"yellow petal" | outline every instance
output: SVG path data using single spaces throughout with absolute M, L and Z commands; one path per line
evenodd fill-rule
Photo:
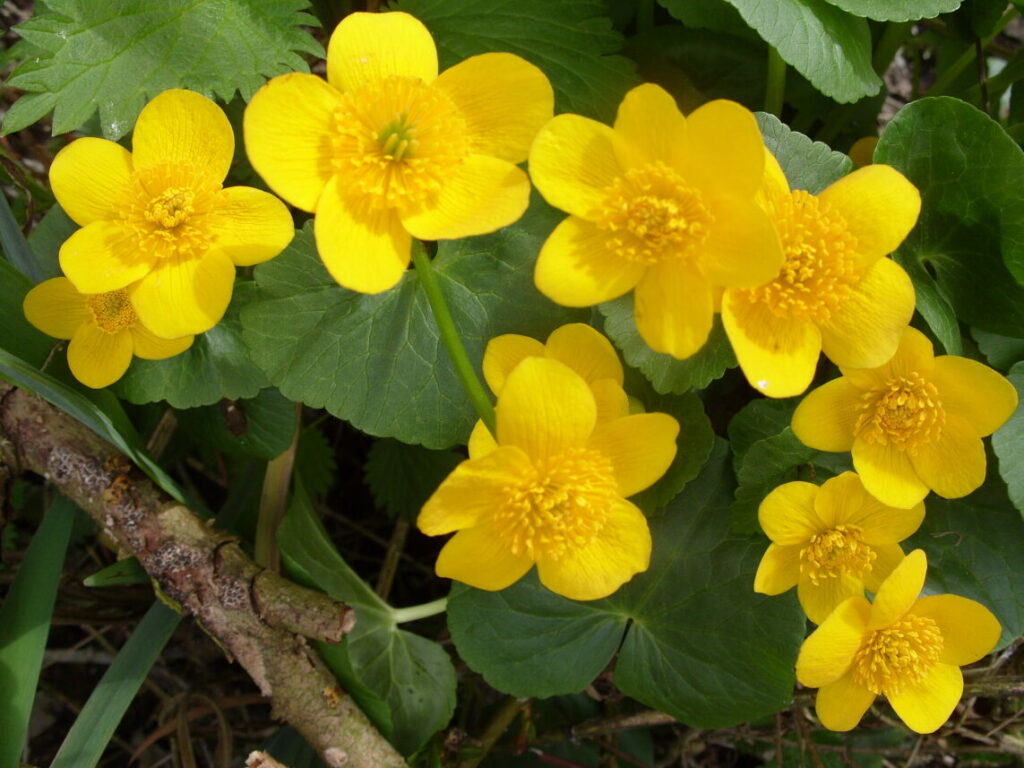
M 841 525 L 855 525 L 861 528 L 861 536 L 866 543 L 874 545 L 899 542 L 913 534 L 923 521 L 925 510 L 923 501 L 908 509 L 886 506 L 867 493 L 859 476 L 852 472 L 846 472 L 828 480 L 823 484 L 815 501 L 815 509 L 826 527 L 831 528 Z
M 954 356 L 940 356 L 935 359 L 932 380 L 938 390 L 943 408 L 947 413 L 955 414 L 966 419 L 977 435 L 984 437 L 991 434 L 1004 424 L 1014 412 L 1019 401 L 1014 386 L 1004 377 L 989 367 L 970 359 Z
M 633 576 L 646 570 L 649 566 L 651 539 L 647 522 L 640 510 L 627 501 L 621 500 L 610 511 L 605 524 L 595 538 L 581 548 L 568 550 L 558 559 L 542 557 L 538 560 L 538 571 L 541 583 L 551 591 L 574 600 L 593 600 L 609 596 Z
M 615 150 L 617 139 L 613 129 L 599 122 L 576 115 L 564 114 L 555 117 L 540 129 L 530 150 L 529 171 L 534 185 L 551 205 L 578 217 L 595 220 L 606 195 L 606 191 L 623 172 Z
M 906 178 L 892 167 L 884 165 L 871 165 L 859 169 L 834 183 L 819 195 L 819 200 L 827 204 L 843 217 L 849 231 L 857 238 L 857 251 L 863 267 L 894 251 L 912 230 L 917 220 L 921 205 L 920 193 Z
M 436 80 L 436 86 L 445 92 L 458 108 L 464 119 L 468 136 L 473 152 L 517 163 L 526 160 L 533 140 L 542 126 L 552 118 L 554 105 L 553 91 L 547 78 L 540 69 L 518 56 L 507 53 L 488 53 L 468 58 L 442 73 Z
M 546 341 L 545 348 L 547 356 L 564 363 L 574 370 L 589 383 L 604 379 L 611 379 L 621 386 L 623 382 L 623 369 L 617 353 L 608 339 L 592 327 L 582 323 L 573 323 L 562 326 L 551 333 Z
M 868 626 L 869 630 L 889 626 L 908 612 L 920 595 L 924 585 L 927 569 L 927 559 L 923 550 L 917 549 L 908 554 L 879 587 L 872 605 Z
M 905 558 L 904 551 L 898 543 L 872 545 L 871 549 L 875 552 L 875 558 L 871 564 L 871 568 L 863 574 L 864 585 L 871 593 L 877 593 L 881 585 Z
M 915 305 L 915 292 L 909 277 L 901 266 L 884 257 L 874 263 L 839 306 L 835 307 L 831 318 L 821 324 L 822 348 L 826 355 L 839 366 L 857 368 L 874 368 L 882 365 L 895 354 L 904 329 L 910 321 Z
M 999 640 L 1002 630 L 999 622 L 989 609 L 976 601 L 950 594 L 925 596 L 916 602 L 911 610 L 914 615 L 931 618 L 938 626 L 943 636 L 943 645 L 939 660 L 944 663 L 961 666 L 975 662 L 992 652 Z
M 74 233 L 61 247 L 59 253 L 60 266 L 65 274 L 80 292 L 90 294 L 103 293 L 123 288 L 148 274 L 156 262 L 154 257 L 138 250 L 135 240 L 127 235 L 119 223 L 104 221 L 95 221 Z
M 533 338 L 517 334 L 506 334 L 491 339 L 486 347 L 483 359 L 482 368 L 485 379 L 492 392 L 496 395 L 500 395 L 509 374 L 526 357 L 545 357 L 545 347 L 541 342 Z
M 130 330 L 132 338 L 134 355 L 142 359 L 159 360 L 175 356 L 187 350 L 194 343 L 194 335 L 188 335 L 174 339 L 164 339 L 156 336 L 141 324 L 136 323 Z
M 572 448 L 579 448 L 585 445 L 596 424 L 596 407 L 593 395 L 585 381 L 563 363 L 543 358 L 526 358 L 510 373 L 496 407 L 498 442 L 503 446 L 513 445 L 522 449 L 531 459 L 536 461 Z
M 84 137 L 70 143 L 57 154 L 50 167 L 49 177 L 54 196 L 71 219 L 83 227 L 95 221 L 118 218 L 125 198 L 129 192 L 133 171 L 131 154 L 117 143 L 93 137 Z
M 903 377 L 912 377 L 916 373 L 927 379 L 931 378 L 934 369 L 935 361 L 932 343 L 924 334 L 909 325 L 903 330 L 896 352 L 891 359 L 879 367 L 870 369 L 842 368 L 842 373 L 853 385 L 862 389 L 869 389 L 880 386 L 886 386 L 892 378 Z
M 600 379 L 589 384 L 595 399 L 598 423 L 605 423 L 629 415 L 631 410 L 630 400 L 620 384 L 610 379 Z
M 778 161 L 769 150 L 765 147 L 765 163 L 764 176 L 761 189 L 758 195 L 759 202 L 770 207 L 773 201 L 777 199 L 790 199 L 791 193 L 788 181 Z
M 666 472 L 676 455 L 676 441 L 679 431 L 679 424 L 673 417 L 663 413 L 645 413 L 626 416 L 597 426 L 589 442 L 589 447 L 599 449 L 612 460 L 620 496 L 628 497 L 651 486 Z
M 851 597 L 837 607 L 813 633 L 806 639 L 801 647 L 796 664 L 796 675 L 800 683 L 809 687 L 821 687 L 839 680 L 848 670 L 855 654 L 859 649 L 867 628 L 867 622 L 871 607 L 864 597 Z
M 707 240 L 702 248 L 708 278 L 715 284 L 727 287 L 752 288 L 763 284 L 776 277 L 783 262 L 783 253 L 778 233 L 770 216 L 758 205 L 751 201 L 728 194 L 720 194 L 706 200 L 716 221 L 710 226 Z
M 858 476 L 852 472 L 844 472 L 825 481 L 814 498 L 814 509 L 824 529 L 828 529 L 850 523 L 852 518 L 860 511 L 870 497 L 866 492 Z
M 887 694 L 888 699 L 896 713 L 910 729 L 918 733 L 925 734 L 934 732 L 947 721 L 961 698 L 963 691 L 963 678 L 960 669 L 956 666 L 939 662 L 934 665 L 925 678 L 915 685 L 905 687 L 896 693 Z
M 911 464 L 923 484 L 944 498 L 960 498 L 974 491 L 984 483 L 986 471 L 986 458 L 983 443 L 971 424 L 964 418 L 954 413 L 947 413 L 945 422 L 938 437 L 930 442 L 918 445 L 917 453 L 910 457 Z
M 32 288 L 26 295 L 23 302 L 23 311 L 29 322 L 44 333 L 59 339 L 71 339 L 79 326 L 92 318 L 87 303 L 87 298 L 77 291 L 67 278 L 57 277 L 45 281 Z
M 648 269 L 636 287 L 634 311 L 638 332 L 650 348 L 683 360 L 696 353 L 705 343 L 712 327 L 714 310 L 710 284 L 701 274 L 678 263 L 665 262 Z
M 855 682 L 852 674 L 847 674 L 837 680 L 820 688 L 816 697 L 815 707 L 816 713 L 823 726 L 832 731 L 843 732 L 851 730 L 858 725 L 864 714 L 875 700 L 876 695 Z
M 395 286 L 405 273 L 411 256 L 411 237 L 402 225 L 394 211 L 389 209 L 368 209 L 343 198 L 339 192 L 340 180 L 336 177 L 331 179 L 318 204 L 314 225 L 314 231 L 319 254 L 330 274 L 342 286 L 358 292 L 371 294 L 383 292 Z
M 330 84 L 342 91 L 351 91 L 386 77 L 413 77 L 430 84 L 437 76 L 438 67 L 436 48 L 429 31 L 419 20 L 408 14 L 400 12 L 372 13 L 359 12 L 347 15 L 331 34 L 327 54 L 327 74 Z
M 761 560 L 755 576 L 753 588 L 755 592 L 770 595 L 777 595 L 787 591 L 797 585 L 799 579 L 801 546 L 782 546 L 774 543 L 769 545 Z
M 188 90 L 172 89 L 159 94 L 144 107 L 137 120 L 132 138 L 134 168 L 138 170 L 161 164 L 182 164 L 216 182 L 224 181 L 232 161 L 234 150 L 234 135 L 230 123 L 221 108 L 205 96 Z
M 79 381 L 92 388 L 106 387 L 120 379 L 127 369 L 131 361 L 133 344 L 131 334 L 125 329 L 112 334 L 104 331 L 92 322 L 86 322 L 79 326 L 72 337 L 68 347 L 67 357 L 70 370 Z
M 514 555 L 499 537 L 491 524 L 461 530 L 442 548 L 435 566 L 436 573 L 442 577 L 454 579 L 479 589 L 491 591 L 501 590 L 513 584 L 529 571 L 533 564 L 527 557 Z
M 616 145 L 622 166 L 630 168 L 660 161 L 672 167 L 682 167 L 686 137 L 687 123 L 673 97 L 658 85 L 647 83 L 630 90 L 625 96 L 618 109 L 614 130 L 625 140 Z
M 535 282 L 538 290 L 554 302 L 563 306 L 584 307 L 605 302 L 625 294 L 637 285 L 647 270 L 647 266 L 626 260 L 607 249 L 607 236 L 593 224 L 573 216 L 560 223 L 542 246 L 535 269 Z
M 815 500 L 820 491 L 819 487 L 811 483 L 795 480 L 776 487 L 761 502 L 758 512 L 758 519 L 763 531 L 774 543 L 785 546 L 806 544 L 815 535 L 826 529 L 815 510 Z
M 177 257 L 161 260 L 149 274 L 129 290 L 132 304 L 141 322 L 154 334 L 166 340 L 206 332 L 220 321 L 230 301 L 234 283 L 235 267 L 227 255 L 212 249 L 201 258 L 185 258 Z
M 342 101 L 340 93 L 319 77 L 300 73 L 293 73 L 274 78 L 258 90 L 246 108 L 243 122 L 246 153 L 253 167 L 274 191 L 292 205 L 312 213 L 326 185 L 334 174 L 332 138 L 335 111 Z
M 403 211 L 400 216 L 404 227 L 414 236 L 423 240 L 455 239 L 493 232 L 518 220 L 528 207 L 530 191 L 529 179 L 524 172 L 507 161 L 482 155 L 471 155 L 445 180 L 436 200 L 415 210 Z
M 842 574 L 837 577 L 820 579 L 818 585 L 813 584 L 807 576 L 800 579 L 798 585 L 798 597 L 800 604 L 806 615 L 814 624 L 821 624 L 843 602 L 852 597 L 864 597 L 864 584 L 861 579 L 850 574 Z
M 480 458 L 490 453 L 499 447 L 494 437 L 482 420 L 478 420 L 474 426 L 467 443 L 468 452 L 471 459 Z
M 928 487 L 918 475 L 910 458 L 905 452 L 891 445 L 870 444 L 862 440 L 856 439 L 851 450 L 854 467 L 860 476 L 866 490 L 879 501 L 887 506 L 908 509 L 920 503 L 928 493 Z
M 434 536 L 483 524 L 508 500 L 507 488 L 519 482 L 524 475 L 530 472 L 531 464 L 526 455 L 518 448 L 505 446 L 498 448 L 482 457 L 463 461 L 454 469 L 425 503 L 417 519 L 417 526 L 425 535 Z
M 842 452 L 849 451 L 854 443 L 854 429 L 858 416 L 858 409 L 861 392 L 850 384 L 844 377 L 831 381 L 813 390 L 804 397 L 795 410 L 791 424 L 794 434 L 806 445 L 821 451 Z
M 722 304 L 722 320 L 739 364 L 751 386 L 770 397 L 788 397 L 800 394 L 808 387 L 814 377 L 822 342 L 818 327 L 806 319 L 778 317 L 764 302 L 751 302 L 741 290 L 726 290 Z
M 727 192 L 738 197 L 752 198 L 761 185 L 765 160 L 763 142 L 753 113 L 736 102 L 724 100 L 716 100 L 704 104 L 687 117 L 686 145 L 680 169 L 688 179 L 693 179 L 700 187 Z
M 291 215 L 286 207 L 279 199 L 268 193 L 254 188 L 240 186 L 223 189 L 217 193 L 213 208 L 204 221 L 214 236 L 213 246 L 224 252 L 239 266 L 249 266 L 266 261 L 280 253 L 290 243 L 295 231 Z

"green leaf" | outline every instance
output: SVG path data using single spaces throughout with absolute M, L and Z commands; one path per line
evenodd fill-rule
M 337 551 L 313 511 L 309 498 L 300 487 L 296 492 L 277 534 L 280 547 L 291 572 L 297 573 L 335 598 L 347 602 L 355 608 L 359 618 L 355 628 L 338 648 L 347 651 L 349 665 L 355 679 L 378 699 L 388 704 L 392 726 L 383 732 L 404 755 L 414 752 L 430 737 L 448 723 L 455 706 L 455 671 L 447 654 L 440 645 L 425 638 L 397 628 L 392 609 L 350 568 Z M 335 658 L 335 665 L 343 665 L 344 660 Z M 372 699 L 367 713 L 373 714 Z M 377 722 L 383 728 L 388 724 Z
M 255 268 L 257 295 L 242 311 L 243 335 L 254 359 L 286 397 L 313 407 L 322 407 L 366 433 L 438 449 L 465 441 L 476 418 L 442 343 L 426 297 L 415 271 L 408 272 L 396 288 L 378 295 L 357 294 L 337 286 L 316 255 L 311 226 L 306 227 L 282 255 Z M 581 318 L 581 312 L 555 306 L 539 294 L 533 284 L 533 267 L 539 248 L 562 215 L 536 199 L 522 221 L 490 235 L 440 243 L 434 271 L 451 308 L 455 324 L 471 361 L 481 361 L 487 340 L 500 334 L 514 332 L 542 338 L 557 326 Z
M 182 617 L 159 601 L 152 605 L 115 658 L 89 697 L 64 740 L 49 768 L 93 768 L 97 765 L 117 727 L 156 660 L 174 632 Z
M 1024 360 L 1024 339 L 1004 336 L 972 328 L 971 334 L 988 363 L 992 367 L 1002 371 L 1009 370 L 1015 363 Z
M 321 431 L 314 426 L 308 426 L 300 432 L 295 461 L 295 473 L 301 480 L 308 494 L 314 498 L 322 496 L 332 487 L 336 474 L 336 462 L 333 448 Z
M 836 181 L 853 170 L 853 163 L 847 155 L 832 150 L 825 144 L 813 141 L 806 136 L 790 129 L 772 114 L 757 111 L 755 115 L 766 146 L 778 160 L 791 188 L 795 190 L 804 190 L 816 195 Z
M 36 258 L 24 237 L 7 200 L 6 193 L 0 190 L 0 245 L 8 260 L 20 273 L 34 282 L 39 282 L 42 277 L 41 272 L 36 262 Z
M 364 478 L 372 494 L 377 507 L 387 511 L 389 515 L 413 521 L 426 501 L 448 475 L 464 457 L 454 451 L 435 451 L 416 446 L 410 446 L 394 440 L 386 439 L 374 442 L 369 451 L 364 466 Z
M 776 0 L 770 4 L 758 0 L 728 0 L 740 13 L 746 22 L 790 64 L 823 93 L 839 102 L 852 102 L 877 93 L 882 83 L 871 66 L 871 41 L 867 21 L 850 15 L 821 0 Z
M 96 588 L 133 584 L 150 584 L 150 578 L 136 557 L 132 556 L 119 561 L 96 572 L 84 579 L 82 583 L 86 586 Z
M 164 400 L 176 408 L 191 408 L 214 404 L 223 399 L 235 400 L 255 397 L 262 388 L 269 386 L 267 379 L 250 358 L 249 350 L 243 342 L 239 314 L 256 297 L 256 289 L 251 281 L 236 282 L 232 299 L 224 318 L 212 329 L 196 337 L 192 346 L 182 354 L 162 360 L 144 360 L 135 358 L 124 377 L 113 386 L 113 390 L 123 399 L 139 404 Z
M 999 473 L 1007 485 L 1009 497 L 1018 511 L 1024 514 L 1024 361 L 1012 366 L 1007 378 L 1016 387 L 1019 399 L 1016 411 L 1004 425 L 992 435 L 992 448 L 998 458 Z
M 917 310 L 940 343 L 947 354 L 961 355 L 963 350 L 961 333 L 955 310 L 942 287 L 932 276 L 925 267 L 923 263 L 905 255 L 902 251 L 896 254 L 895 259 L 904 268 L 914 284 Z
M 18 766 L 27 737 L 31 713 L 65 555 L 75 517 L 75 506 L 62 496 L 56 496 L 37 529 L 0 607 L 0 684 L 5 692 L 0 702 L 0 766 Z
M 690 28 L 707 30 L 747 37 L 750 41 L 758 39 L 736 9 L 725 0 L 658 0 L 658 4 L 665 8 L 669 14 Z
M 879 21 L 905 21 L 930 18 L 956 10 L 963 0 L 825 0 L 830 4 L 856 16 L 860 16 Z
M 224 400 L 216 405 L 180 411 L 176 414 L 182 429 L 206 448 L 227 453 L 240 453 L 268 460 L 282 454 L 290 445 L 295 427 L 295 404 L 283 397 L 276 389 L 270 388 L 259 391 L 255 398 L 234 401 Z
M 26 361 L 36 367 L 41 367 L 50 353 L 60 342 L 40 332 L 27 321 L 22 310 L 23 299 L 34 284 L 8 261 L 0 259 L 0 306 L 4 309 L 0 314 L 0 348 Z
M 948 592 L 979 601 L 995 613 L 1004 630 L 998 647 L 1004 647 L 1024 634 L 1024 570 L 1019 566 L 1024 560 L 1024 521 L 1019 513 L 1010 508 L 1002 492 L 986 500 L 990 488 L 984 488 L 962 500 L 947 500 L 931 495 L 925 500 L 926 514 L 924 522 L 918 532 L 904 543 L 905 552 L 920 547 L 928 554 L 928 591 Z
M 681 396 L 650 394 L 642 398 L 647 411 L 669 413 L 679 421 L 680 432 L 677 438 L 677 454 L 666 472 L 655 484 L 630 499 L 639 507 L 648 512 L 663 508 L 682 491 L 685 486 L 696 477 L 707 461 L 714 446 L 715 437 L 710 421 L 705 413 L 701 399 L 695 393 L 687 393 Z
M 598 309 L 604 317 L 604 331 L 621 351 L 626 363 L 642 372 L 660 394 L 682 394 L 692 389 L 702 389 L 723 375 L 726 370 L 738 365 L 719 318 L 715 317 L 714 325 L 706 343 L 696 354 L 684 360 L 679 360 L 669 355 L 656 352 L 647 345 L 637 331 L 633 311 L 634 299 L 631 293 L 618 299 L 599 305 Z
M 1024 280 L 1024 189 L 1019 182 L 1024 175 L 1024 153 L 996 122 L 973 107 L 957 99 L 942 97 L 916 100 L 899 111 L 882 134 L 874 160 L 897 167 L 922 193 L 922 210 L 918 224 L 898 251 L 898 260 L 905 265 L 915 261 L 934 274 L 934 278 L 962 321 L 987 331 L 1024 338 L 1024 288 L 1017 280 Z
M 27 92 L 4 117 L 4 133 L 20 130 L 54 109 L 53 133 L 66 133 L 82 124 L 98 110 L 104 136 L 115 140 L 129 132 L 145 102 L 169 88 L 188 88 L 229 102 L 237 90 L 247 101 L 267 78 L 293 71 L 309 72 L 300 52 L 322 55 L 322 47 L 297 25 L 316 25 L 314 17 L 297 12 L 309 5 L 307 0 L 194 0 L 186 5 L 172 0 L 115 0 L 99 3 L 88 0 L 50 0 L 49 9 L 17 27 L 19 34 L 43 52 L 19 65 L 7 84 Z
M 551 81 L 556 97 L 556 112 L 575 112 L 607 122 L 611 121 L 626 90 L 638 83 L 632 62 L 617 54 L 622 42 L 620 35 L 614 32 L 604 3 L 597 0 L 559 0 L 557 13 L 553 15 L 549 0 L 413 0 L 399 0 L 392 8 L 415 15 L 430 29 L 436 41 L 442 68 L 448 68 L 470 56 L 493 51 L 505 51 L 518 54 L 541 68 Z
M 60 247 L 79 227 L 63 210 L 60 206 L 55 204 L 47 212 L 28 236 L 28 243 L 32 250 L 41 274 L 41 280 L 64 275 L 58 261 Z
M 654 548 L 649 571 L 637 576 L 609 599 L 583 603 L 573 602 L 541 589 L 532 576 L 501 592 L 486 592 L 456 585 L 449 602 L 449 625 L 459 654 L 494 686 L 517 695 L 545 696 L 580 691 L 612 657 L 626 621 L 630 620 L 615 668 L 615 682 L 624 693 L 698 728 L 715 728 L 750 720 L 778 710 L 792 698 L 794 660 L 806 625 L 793 595 L 770 599 L 752 592 L 753 574 L 767 544 L 762 538 L 738 538 L 728 534 L 728 507 L 732 489 L 724 445 L 720 443 L 704 471 L 670 505 L 665 516 L 650 522 Z

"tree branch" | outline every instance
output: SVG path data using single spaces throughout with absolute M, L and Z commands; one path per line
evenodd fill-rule
M 215 529 L 158 489 L 114 448 L 77 421 L 32 394 L 0 380 L 0 463 L 15 472 L 30 471 L 43 475 L 94 519 L 124 552 L 136 556 L 167 597 L 194 616 L 230 657 L 238 661 L 273 705 L 274 714 L 293 725 L 332 768 L 404 768 L 406 764 L 340 686 L 302 636 L 335 643 L 354 625 L 354 613 L 346 606 L 322 594 L 294 584 L 256 565 L 232 537 Z

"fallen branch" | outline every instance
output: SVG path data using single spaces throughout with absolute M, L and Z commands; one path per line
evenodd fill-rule
M 322 594 L 294 584 L 256 565 L 232 537 L 215 529 L 161 491 L 115 449 L 77 421 L 30 393 L 0 380 L 0 463 L 16 474 L 25 470 L 40 474 L 87 512 L 124 553 L 136 556 L 167 598 L 195 617 L 228 654 L 245 668 L 264 696 L 271 700 L 274 714 L 295 727 L 331 768 L 403 768 L 406 764 L 344 691 L 306 642 L 305 637 L 337 643 L 354 624 L 354 613 L 346 606 Z

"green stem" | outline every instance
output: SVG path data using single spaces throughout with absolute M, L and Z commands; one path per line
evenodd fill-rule
M 767 67 L 767 76 L 765 96 L 764 111 L 781 117 L 784 100 L 784 96 L 787 65 L 785 61 L 774 47 L 769 47 Z
M 456 372 L 463 387 L 479 417 L 492 434 L 496 432 L 495 412 L 490 400 L 468 357 L 454 324 L 450 310 L 438 283 L 430 260 L 421 244 L 413 242 L 412 259 L 421 281 L 444 344 L 455 367 Z
M 394 621 L 399 624 L 405 623 L 440 614 L 446 611 L 447 607 L 447 598 L 441 598 L 427 603 L 401 608 L 392 608 L 391 614 Z
M 966 67 L 977 59 L 977 54 L 975 46 L 970 46 L 941 74 L 927 92 L 926 96 L 938 96 L 943 94 L 953 83 Z M 989 36 L 981 40 L 980 46 L 983 50 L 1020 12 L 1016 7 L 1012 7 L 1004 13 Z
M 874 71 L 881 76 L 886 72 L 898 51 L 903 44 L 912 26 L 911 22 L 888 22 L 873 54 L 872 64 Z
M 283 453 L 268 462 L 260 499 L 254 546 L 254 559 L 259 565 L 276 571 L 280 571 L 280 555 L 276 540 L 276 532 L 286 510 L 295 456 L 301 425 L 302 403 L 295 403 L 296 423 L 291 445 Z

